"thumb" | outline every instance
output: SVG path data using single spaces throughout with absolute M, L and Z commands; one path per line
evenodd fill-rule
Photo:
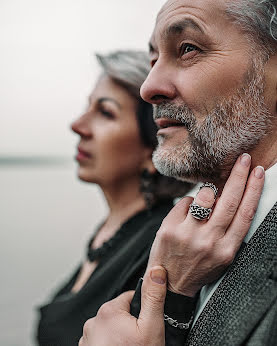
M 141 311 L 139 316 L 138 323 L 144 323 L 149 326 L 153 325 L 154 322 L 157 328 L 160 322 L 163 328 L 164 326 L 164 304 L 166 295 L 167 287 L 167 274 L 165 269 L 161 266 L 156 266 L 147 270 L 144 279 L 142 286 L 141 303 Z

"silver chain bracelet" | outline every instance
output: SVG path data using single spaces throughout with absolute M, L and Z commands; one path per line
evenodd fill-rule
M 164 315 L 164 321 L 168 323 L 171 326 L 175 328 L 177 328 L 183 330 L 189 329 L 189 328 L 192 323 L 194 318 L 194 314 L 193 313 L 190 319 L 187 323 L 180 323 L 172 318 L 165 314 Z

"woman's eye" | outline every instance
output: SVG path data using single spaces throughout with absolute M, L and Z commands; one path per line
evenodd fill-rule
M 110 112 L 103 109 L 100 109 L 100 113 L 105 117 L 109 119 L 114 119 L 114 115 Z
M 182 43 L 180 55 L 182 56 L 191 52 L 195 51 L 199 51 L 199 48 L 192 44 L 188 43 L 184 43 L 183 45 Z

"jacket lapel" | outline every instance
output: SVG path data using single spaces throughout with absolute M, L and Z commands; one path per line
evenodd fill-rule
M 277 203 L 276 203 L 249 242 L 242 250 L 230 268 L 225 277 L 212 296 L 203 310 L 190 333 L 185 345 L 233 345 L 239 345 L 243 343 L 277 297 Z

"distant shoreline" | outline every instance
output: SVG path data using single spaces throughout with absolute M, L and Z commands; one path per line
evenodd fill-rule
M 0 156 L 0 166 L 63 166 L 67 165 L 72 164 L 73 160 L 73 158 L 72 157 L 60 156 L 41 156 L 25 155 L 19 156 L 21 155 L 14 156 L 10 155 L 12 156 Z

